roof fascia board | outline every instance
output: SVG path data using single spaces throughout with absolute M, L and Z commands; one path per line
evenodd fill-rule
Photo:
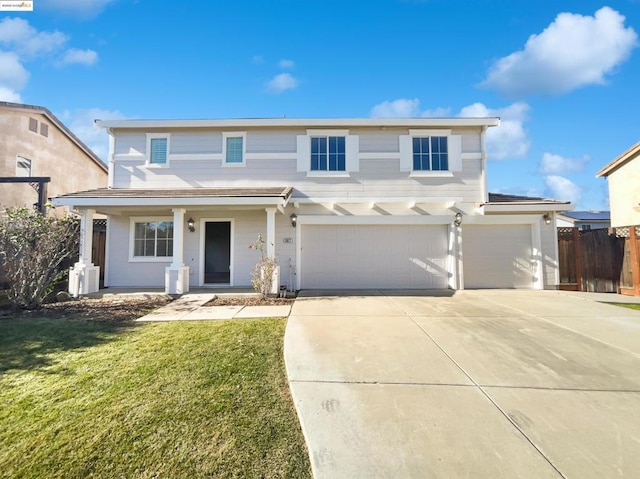
M 535 204 L 520 204 L 516 205 L 502 204 L 485 204 L 480 207 L 481 214 L 502 213 L 519 213 L 538 212 L 542 213 L 547 212 L 552 212 L 571 211 L 576 207 L 570 203 L 537 203 Z
M 182 206 L 241 206 L 245 205 L 256 206 L 286 206 L 287 202 L 287 198 L 279 197 L 217 197 L 167 198 L 149 197 L 144 198 L 136 197 L 81 197 L 73 196 L 54 198 L 52 201 L 55 206 L 74 206 L 80 208 L 109 207 L 117 207 L 138 206 L 142 207 L 163 206 L 181 207 Z
M 96 126 L 109 129 L 162 128 L 238 128 L 261 127 L 310 127 L 314 128 L 323 127 L 333 128 L 342 127 L 447 127 L 485 127 L 498 126 L 500 122 L 499 117 L 488 117 L 484 118 L 363 118 L 291 119 L 287 118 L 261 119 L 191 119 L 159 120 L 96 120 Z
M 620 155 L 619 156 L 596 173 L 596 178 L 601 177 L 605 177 L 620 167 L 627 162 L 635 157 L 640 154 L 640 142 L 638 142 Z

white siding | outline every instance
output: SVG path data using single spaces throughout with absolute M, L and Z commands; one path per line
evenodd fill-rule
M 200 278 L 202 262 L 201 240 L 201 220 L 232 219 L 233 253 L 233 286 L 251 287 L 251 272 L 258 259 L 257 251 L 248 247 L 256 241 L 259 234 L 266 240 L 266 214 L 265 210 L 249 211 L 187 211 L 184 218 L 193 218 L 196 224 L 196 231 L 192 233 L 184 230 L 184 264 L 190 268 L 190 284 L 192 288 L 200 286 Z M 164 272 L 170 261 L 157 263 L 129 262 L 130 235 L 129 228 L 131 218 L 124 216 L 112 216 L 109 224 L 111 245 L 109 252 L 109 287 L 164 287 Z M 281 269 L 281 284 L 289 286 L 289 271 L 290 259 L 294 269 L 291 276 L 295 286 L 295 230 L 291 225 L 289 217 L 293 210 L 284 214 L 276 213 L 276 253 Z M 293 243 L 285 243 L 284 238 L 291 238 Z M 171 212 L 167 211 L 163 216 L 169 216 Z
M 305 134 L 304 130 L 300 131 L 284 133 L 280 132 L 276 132 L 250 131 L 247 135 L 247 145 L 246 149 L 248 153 L 296 153 L 296 136 L 300 134 Z
M 170 154 L 201 154 L 222 153 L 222 135 L 218 132 L 205 132 L 197 131 L 175 132 L 171 133 L 171 149 Z
M 552 223 L 548 225 L 541 221 L 541 239 L 542 257 L 543 273 L 544 289 L 556 289 L 559 283 L 558 277 L 557 238 L 555 233 L 556 228 L 552 221 Z

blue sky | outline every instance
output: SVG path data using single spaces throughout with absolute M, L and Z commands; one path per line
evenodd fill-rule
M 511 2 L 488 0 L 323 0 L 175 1 L 153 0 L 34 0 L 34 12 L 0 12 L 0 100 L 42 105 L 50 109 L 102 157 L 106 159 L 106 134 L 94 128 L 93 119 L 140 118 L 336 117 L 403 116 L 501 116 L 502 126 L 490 130 L 487 142 L 490 155 L 488 177 L 490 191 L 571 199 L 579 209 L 607 209 L 606 180 L 594 178 L 596 171 L 640 139 L 640 50 L 640 0 L 593 1 Z

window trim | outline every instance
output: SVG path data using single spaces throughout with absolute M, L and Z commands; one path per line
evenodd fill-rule
M 244 131 L 238 131 L 234 132 L 222 132 L 222 167 L 246 167 L 246 141 L 247 133 Z M 242 138 L 242 162 L 227 162 L 227 138 Z
M 297 160 L 297 171 L 306 173 L 306 177 L 320 178 L 324 177 L 331 178 L 341 177 L 345 178 L 351 176 L 351 173 L 359 171 L 359 135 L 350 135 L 348 129 L 307 129 L 306 134 L 297 136 L 297 148 L 296 152 Z M 311 170 L 311 137 L 345 137 L 345 170 Z
M 129 234 L 129 238 L 128 261 L 134 263 L 173 263 L 173 256 L 164 256 L 160 257 L 156 256 L 134 256 L 135 246 L 135 223 L 159 222 L 163 222 L 165 221 L 173 223 L 173 217 L 169 216 L 152 216 L 150 217 L 130 217 Z M 174 244 L 175 242 L 175 226 L 174 228 Z
M 408 135 L 399 135 L 400 169 L 401 172 L 408 172 L 410 178 L 445 177 L 454 177 L 454 172 L 462 171 L 462 155 L 461 136 L 458 134 L 452 134 L 452 130 L 448 129 L 408 129 Z M 435 137 L 447 137 L 448 165 L 448 170 L 413 170 L 413 138 Z
M 170 163 L 170 133 L 146 133 L 146 159 L 145 163 L 147 167 L 158 168 L 164 168 L 169 167 Z M 151 163 L 151 139 L 166 139 L 167 145 L 166 163 Z

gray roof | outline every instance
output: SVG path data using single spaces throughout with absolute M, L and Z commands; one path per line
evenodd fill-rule
M 571 218 L 575 220 L 582 221 L 601 221 L 606 222 L 610 221 L 610 211 L 572 211 L 562 213 L 563 216 Z
M 506 203 L 527 205 L 525 204 L 568 204 L 571 202 L 566 201 L 536 197 L 530 197 L 526 196 L 495 193 L 488 193 L 489 199 L 488 203 L 495 203 L 502 204 Z
M 245 188 L 199 188 L 195 187 L 179 189 L 145 189 L 123 188 L 103 188 L 72 193 L 60 196 L 60 198 L 187 198 L 210 197 L 281 197 L 286 199 L 291 195 L 293 188 L 289 186 L 287 187 Z

